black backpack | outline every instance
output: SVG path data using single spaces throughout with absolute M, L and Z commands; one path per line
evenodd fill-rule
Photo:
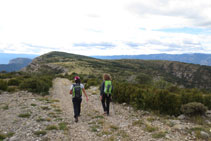
M 81 98 L 82 94 L 82 90 L 80 86 L 80 84 L 76 83 L 78 84 L 73 84 L 73 98 Z

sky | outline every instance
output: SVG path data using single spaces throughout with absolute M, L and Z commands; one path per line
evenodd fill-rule
M 129 55 L 166 53 L 171 54 L 194 53 L 211 53 L 211 0 L 0 0 L 0 53 L 13 53 L 36 54 L 40 55 L 52 51 L 60 51 L 90 56 L 99 55 Z

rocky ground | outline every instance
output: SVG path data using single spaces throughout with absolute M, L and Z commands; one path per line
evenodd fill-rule
M 211 140 L 210 135 L 210 128 L 211 122 L 209 117 L 197 117 L 194 119 L 186 119 L 186 117 L 180 116 L 180 118 L 154 114 L 150 112 L 136 110 L 125 104 L 111 104 L 111 112 L 110 116 L 104 116 L 99 98 L 99 91 L 97 87 L 92 87 L 87 91 L 89 99 L 87 103 L 84 97 L 82 104 L 82 109 L 81 116 L 78 123 L 74 123 L 73 112 L 72 98 L 69 94 L 69 89 L 71 82 L 66 79 L 58 78 L 54 80 L 54 85 L 50 92 L 50 96 L 42 97 L 28 92 L 20 91 L 22 92 L 8 93 L 4 92 L 0 94 L 0 140 L 19 141 L 46 141 L 50 140 L 55 141 L 96 141 L 104 140 L 107 141 L 125 141 L 129 140 L 136 141 L 154 141 L 161 140 L 159 141 L 168 140 L 176 141 L 187 140 Z

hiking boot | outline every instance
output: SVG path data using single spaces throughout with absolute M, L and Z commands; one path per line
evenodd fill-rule
M 75 120 L 76 124 L 78 121 L 78 117 L 76 117 Z

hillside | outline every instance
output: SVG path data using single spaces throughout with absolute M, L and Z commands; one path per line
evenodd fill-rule
M 34 59 L 30 65 L 26 67 L 23 71 L 29 72 L 46 73 L 57 73 L 55 74 L 64 73 L 70 74 L 74 73 L 81 74 L 93 75 L 101 77 L 102 73 L 111 73 L 115 80 L 125 81 L 133 83 L 146 83 L 159 80 L 163 80 L 175 84 L 191 88 L 202 88 L 211 89 L 211 67 L 191 64 L 183 63 L 172 61 L 145 60 L 129 60 L 125 59 L 119 60 L 102 60 L 89 57 L 72 54 L 61 52 L 50 52 Z
M 197 64 L 211 66 L 211 54 L 204 54 L 196 53 L 194 54 L 158 54 L 140 55 L 123 55 L 105 56 L 93 56 L 94 58 L 103 59 L 135 59 L 152 60 L 162 60 L 175 61 L 187 63 Z
M 23 68 L 25 67 L 32 62 L 32 59 L 26 58 L 16 58 L 11 60 L 10 60 L 9 64 L 0 64 L 0 71 L 12 72 L 13 71 L 18 71 Z

